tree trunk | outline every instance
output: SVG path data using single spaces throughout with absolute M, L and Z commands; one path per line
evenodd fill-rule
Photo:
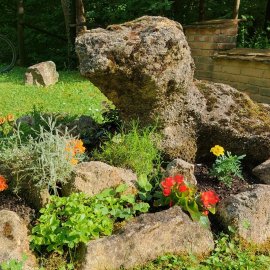
M 76 0 L 76 24 L 77 24 L 76 28 L 76 32 L 77 36 L 80 32 L 83 32 L 87 30 L 86 24 L 86 20 L 84 7 L 83 0 Z
M 268 0 L 267 3 L 265 17 L 265 22 L 264 24 L 265 30 L 269 24 L 270 26 L 270 0 Z
M 17 13 L 18 17 L 17 30 L 18 43 L 19 55 L 19 65 L 22 66 L 25 64 L 25 55 L 24 36 L 24 24 L 23 26 L 24 20 L 24 1 L 22 0 L 18 0 L 17 5 Z
M 182 4 L 183 4 L 181 0 L 174 0 L 173 7 L 174 19 L 177 21 L 179 21 L 181 12 L 182 10 Z
M 199 21 L 204 21 L 205 19 L 205 0 L 199 0 Z
M 238 19 L 239 10 L 240 4 L 240 0 L 235 0 L 235 2 L 233 12 L 233 19 Z

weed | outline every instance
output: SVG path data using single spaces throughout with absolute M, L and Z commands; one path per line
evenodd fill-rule
M 159 151 L 156 146 L 155 142 L 155 138 L 157 138 L 157 134 L 155 132 L 155 128 L 145 128 L 139 131 L 138 124 L 133 122 L 130 132 L 125 132 L 122 128 L 122 132 L 117 134 L 113 136 L 109 136 L 109 140 L 105 144 L 101 146 L 101 151 L 96 151 L 92 154 L 95 159 L 110 163 L 112 165 L 125 167 L 134 170 L 138 176 L 144 175 L 149 176 L 154 170 L 154 163 L 160 159 L 160 155 Z

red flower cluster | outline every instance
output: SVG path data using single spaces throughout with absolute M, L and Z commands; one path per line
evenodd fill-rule
M 177 175 L 173 177 L 168 177 L 164 179 L 165 180 L 161 182 L 161 185 L 163 189 L 163 195 L 167 197 L 171 194 L 172 189 L 175 187 L 181 192 L 184 192 L 188 190 L 188 188 L 185 183 L 184 181 L 184 177 L 181 175 Z
M 210 190 L 211 191 L 202 192 L 201 196 L 201 200 L 203 204 L 204 207 L 207 208 L 208 208 L 212 206 L 216 206 L 214 205 L 220 201 L 218 200 L 220 200 L 218 196 L 214 191 Z
M 3 191 L 7 189 L 8 187 L 7 182 L 6 184 L 6 180 L 1 174 L 0 177 L 0 191 Z

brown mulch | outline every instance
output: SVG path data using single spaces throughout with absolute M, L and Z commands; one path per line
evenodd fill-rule
M 28 206 L 25 201 L 21 198 L 8 192 L 0 192 L 0 210 L 8 210 L 16 212 L 22 219 L 24 219 L 27 224 L 29 224 L 32 222 L 36 215 L 35 212 L 36 211 L 29 206 Z
M 204 164 L 196 164 L 195 167 L 195 175 L 198 183 L 197 184 L 199 190 L 204 191 L 209 190 L 213 190 L 219 195 L 220 199 L 223 199 L 233 194 L 237 194 L 237 193 L 245 191 L 250 185 L 258 183 L 258 180 L 252 175 L 250 171 L 246 168 L 243 169 L 243 179 L 242 179 L 238 177 L 234 177 L 231 187 L 228 187 L 221 182 L 220 182 L 215 178 L 211 176 L 209 176 L 210 167 L 208 165 Z

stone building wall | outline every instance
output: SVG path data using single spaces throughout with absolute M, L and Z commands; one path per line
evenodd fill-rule
M 236 43 L 238 28 L 238 20 L 214 20 L 195 24 L 184 27 L 186 36 L 189 43 L 196 67 L 195 77 L 199 79 L 225 83 L 230 85 L 249 94 L 254 100 L 265 103 L 270 103 L 270 50 L 236 49 Z

